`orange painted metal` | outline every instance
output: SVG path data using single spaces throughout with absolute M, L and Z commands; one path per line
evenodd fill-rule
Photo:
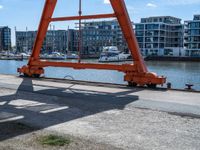
M 141 55 L 137 40 L 135 36 L 131 21 L 129 16 L 127 10 L 124 0 L 109 0 L 112 6 L 115 14 L 98 14 L 100 15 L 76 16 L 68 17 L 52 18 L 53 13 L 57 2 L 57 0 L 46 0 L 38 31 L 32 53 L 27 66 L 23 66 L 22 68 L 18 68 L 18 72 L 30 76 L 37 76 L 45 73 L 43 67 L 50 67 L 48 66 L 57 67 L 68 67 L 76 69 L 93 69 L 116 70 L 125 73 L 124 80 L 126 81 L 131 85 L 158 85 L 158 84 L 162 85 L 166 82 L 166 78 L 162 76 L 158 76 L 154 73 L 148 72 L 147 68 Z M 101 64 L 79 63 L 61 62 L 57 62 L 43 61 L 39 59 L 40 51 L 49 25 L 51 21 L 61 21 L 74 20 L 91 19 L 108 18 L 112 17 L 116 17 L 118 21 L 123 33 L 134 60 L 134 64 L 125 64 L 121 65 L 107 64 Z
M 115 12 L 115 14 L 121 27 L 123 33 L 126 40 L 128 44 L 128 46 L 134 59 L 134 63 L 137 65 L 138 71 L 139 72 L 147 72 L 147 69 L 143 59 L 140 52 L 140 47 L 139 49 L 138 43 L 135 36 L 132 23 L 128 14 L 125 4 L 123 0 L 110 0 L 112 6 Z
M 80 20 L 95 19 L 108 18 L 112 18 L 116 17 L 115 14 L 99 14 L 97 15 L 93 15 L 79 16 L 64 17 L 52 18 L 51 20 L 52 22 L 61 21 L 67 21 L 78 20 L 82 19 Z
M 129 67 L 129 71 L 136 71 L 135 67 L 134 66 L 134 65 L 130 67 L 130 65 L 128 64 L 119 65 L 111 64 L 100 64 L 84 63 L 78 63 L 78 66 L 77 63 L 67 62 L 53 62 L 42 60 L 38 61 L 34 61 L 33 60 L 32 65 L 39 67 L 50 67 L 48 66 L 57 67 L 67 67 L 77 69 L 93 69 L 110 70 L 116 70 L 122 72 L 126 72 L 128 70 Z M 126 67 L 127 69 L 125 69 Z

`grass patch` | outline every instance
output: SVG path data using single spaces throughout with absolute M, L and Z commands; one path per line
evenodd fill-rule
M 39 139 L 40 143 L 43 145 L 56 146 L 60 146 L 69 145 L 71 141 L 70 140 L 69 138 L 61 137 L 63 136 L 51 135 L 46 135 L 48 136 L 44 136 Z

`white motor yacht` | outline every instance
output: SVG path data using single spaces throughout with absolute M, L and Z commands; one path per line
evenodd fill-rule
M 66 59 L 66 56 L 64 54 L 57 52 L 52 52 L 52 54 L 48 55 L 48 59 L 62 60 Z
M 80 57 L 76 54 L 72 53 L 73 54 L 67 54 L 66 57 L 68 59 L 78 59 Z
M 127 54 L 118 50 L 119 49 L 115 46 L 109 46 L 107 47 L 103 47 L 103 50 L 100 56 L 99 61 L 100 62 L 118 62 L 125 61 L 132 56 L 128 53 Z

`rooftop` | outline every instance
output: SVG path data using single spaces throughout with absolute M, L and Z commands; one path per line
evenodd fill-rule
M 200 14 L 196 15 L 194 15 L 194 19 L 192 20 L 200 20 Z
M 181 24 L 181 20 L 182 19 L 171 16 L 152 16 L 154 17 L 141 18 L 141 23 L 148 23 L 161 22 L 171 24 Z

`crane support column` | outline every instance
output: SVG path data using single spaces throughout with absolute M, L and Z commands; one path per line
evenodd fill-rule
M 22 72 L 27 76 L 39 77 L 40 75 L 44 73 L 44 69 L 41 67 L 37 66 L 33 66 L 33 62 L 35 61 L 39 61 L 39 58 L 40 54 L 44 39 L 46 35 L 48 28 L 49 25 L 51 21 L 52 16 L 56 6 L 57 2 L 57 0 L 46 0 L 42 15 L 39 26 L 37 34 L 33 48 L 32 53 L 27 66 L 23 66 L 21 69 Z M 18 71 L 20 71 L 19 68 Z
M 151 87 L 154 86 L 156 86 L 157 83 L 164 83 L 166 79 L 163 78 L 165 77 L 160 77 L 153 73 L 148 72 L 147 68 L 145 64 L 142 56 L 140 50 L 135 34 L 134 35 L 133 25 L 130 19 L 124 0 L 110 0 L 110 2 L 112 6 L 116 16 L 119 23 L 124 36 L 128 45 L 128 47 L 131 53 L 134 60 L 134 65 L 132 65 L 135 71 L 131 70 L 131 66 L 129 66 L 128 66 L 125 77 L 124 79 L 130 84 L 128 85 L 136 86 L 137 84 L 141 85 L 145 85 L 145 84 Z
M 112 6 L 118 21 L 120 25 L 122 31 L 127 42 L 129 50 L 130 50 L 134 60 L 134 64 L 137 66 L 138 72 L 147 72 L 147 69 L 143 59 L 141 55 L 137 40 L 134 34 L 133 25 L 128 14 L 128 12 L 126 8 L 125 2 L 122 0 L 110 0 Z

